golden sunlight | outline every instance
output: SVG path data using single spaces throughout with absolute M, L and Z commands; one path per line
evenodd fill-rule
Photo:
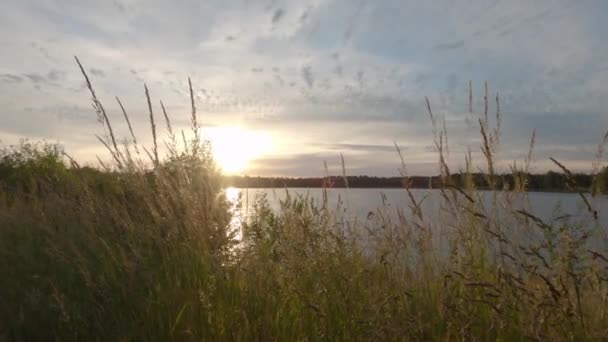
M 264 132 L 248 130 L 238 127 L 214 127 L 206 129 L 205 136 L 211 143 L 214 159 L 225 173 L 232 174 L 242 172 L 246 170 L 250 161 L 260 157 L 269 151 L 272 147 L 270 136 Z

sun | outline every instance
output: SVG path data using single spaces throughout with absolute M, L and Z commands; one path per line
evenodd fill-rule
M 246 170 L 252 160 L 260 157 L 269 151 L 271 147 L 271 140 L 269 135 L 263 132 L 250 130 L 238 127 L 212 127 L 205 130 L 205 136 L 211 143 L 213 155 L 215 160 L 223 171 L 228 174 L 233 174 L 242 172 Z

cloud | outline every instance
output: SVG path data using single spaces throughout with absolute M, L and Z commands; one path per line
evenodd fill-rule
M 65 76 L 65 72 L 58 70 L 50 70 L 46 76 L 48 82 L 57 82 L 62 80 Z
M 142 133 L 148 128 L 143 82 L 149 85 L 156 107 L 160 98 L 167 105 L 178 129 L 187 129 L 189 109 L 187 79 L 192 77 L 198 109 L 205 124 L 269 130 L 276 133 L 277 146 L 265 165 L 255 164 L 255 173 L 276 168 L 285 172 L 318 174 L 317 162 L 340 151 L 348 155 L 354 170 L 371 173 L 394 172 L 393 140 L 406 150 L 412 169 L 432 173 L 435 159 L 424 147 L 432 143 L 429 120 L 423 102 L 427 95 L 437 116 L 445 117 L 454 151 L 463 151 L 468 143 L 477 150 L 478 129 L 468 114 L 468 80 L 473 81 L 476 116 L 483 110 L 480 91 L 487 80 L 493 97 L 499 91 L 504 114 L 502 148 L 507 159 L 524 153 L 532 127 L 538 127 L 538 142 L 546 145 L 539 153 L 539 159 L 549 153 L 571 160 L 594 155 L 592 140 L 608 127 L 603 115 L 608 107 L 608 63 L 608 44 L 602 35 L 608 28 L 601 14 L 608 10 L 608 4 L 557 0 L 532 6 L 525 0 L 487 2 L 476 0 L 456 7 L 448 0 L 425 2 L 411 0 L 361 1 L 338 0 L 280 1 L 255 2 L 189 1 L 178 2 L 123 0 L 108 2 L 85 2 L 65 0 L 64 5 L 7 0 L 0 15 L 0 43 L 4 47 L 0 69 L 0 99 L 4 110 L 15 114 L 18 119 L 0 119 L 0 125 L 7 134 L 39 137 L 60 135 L 66 144 L 81 151 L 93 149 L 92 142 L 76 135 L 99 133 L 83 81 L 72 55 L 77 54 L 91 74 L 95 89 L 121 131 L 121 113 L 113 98 L 118 94 Z M 564 140 L 572 144 L 577 152 L 551 146 L 564 146 Z
M 367 144 L 356 144 L 340 143 L 338 144 L 330 144 L 320 145 L 320 147 L 325 148 L 330 150 L 343 151 L 364 152 L 368 152 L 372 153 L 377 152 L 395 152 L 396 150 L 395 145 L 389 145 Z
M 23 79 L 22 78 L 21 76 L 16 75 L 8 73 L 3 73 L 5 74 L 0 74 L 0 78 L 3 82 L 8 83 L 21 83 Z
M 61 82 L 65 80 L 66 74 L 65 72 L 60 70 L 53 69 L 44 74 L 38 73 L 36 72 L 23 74 L 22 77 L 28 80 L 33 83 L 37 90 L 44 86 L 51 86 L 56 87 L 60 86 Z
M 283 18 L 284 14 L 284 10 L 279 8 L 274 13 L 272 17 L 272 24 L 276 24 Z
M 305 8 L 307 9 L 303 11 L 299 18 L 299 22 L 302 23 L 303 23 L 307 20 L 309 16 L 311 11 L 311 7 Z
M 104 71 L 100 69 L 96 68 L 90 68 L 89 70 L 92 75 L 100 77 L 106 77 L 106 75 Z
M 310 66 L 306 66 L 301 69 L 302 77 L 306 83 L 308 87 L 308 88 L 312 88 L 314 84 L 314 76 L 312 72 L 312 70 Z
M 43 76 L 39 74 L 35 73 L 30 73 L 22 75 L 29 80 L 34 83 L 41 83 L 46 82 L 46 78 Z
M 458 49 L 462 48 L 466 45 L 465 44 L 464 40 L 460 40 L 454 42 L 439 44 L 434 47 L 435 52 L 436 51 L 444 51 Z
M 361 12 L 363 8 L 365 3 L 364 1 L 361 1 L 356 5 L 355 10 L 351 17 L 349 18 L 348 23 L 345 30 L 343 34 L 343 43 L 344 43 L 348 42 L 351 38 L 353 34 Z

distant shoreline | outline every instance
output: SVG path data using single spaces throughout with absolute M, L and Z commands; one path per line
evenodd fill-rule
M 261 186 L 251 187 L 245 187 L 229 185 L 225 185 L 225 188 L 250 189 L 325 189 L 329 190 L 336 189 L 370 189 L 368 190 L 376 189 L 380 190 L 387 189 L 385 190 L 401 189 L 405 190 L 405 187 L 334 187 L 328 188 L 309 186 L 311 187 L 303 186 L 271 186 L 265 187 Z M 553 193 L 574 194 L 578 194 L 579 191 L 570 190 L 550 189 L 529 189 L 522 192 L 539 193 Z M 417 190 L 439 190 L 442 188 L 419 188 L 411 187 L 408 189 Z M 475 191 L 494 191 L 488 188 L 476 188 Z M 511 190 L 504 190 L 494 190 L 498 191 L 515 192 Z M 589 194 L 592 192 L 586 191 L 582 191 L 583 194 Z M 443 189 L 451 189 L 448 187 L 443 187 Z M 607 196 L 607 194 L 600 194 L 603 196 Z
M 363 176 L 350 176 L 344 177 L 340 176 L 297 178 L 275 177 L 224 176 L 224 186 L 229 187 L 257 189 L 262 188 L 299 188 L 303 189 L 328 188 L 375 189 L 398 189 L 402 188 L 417 189 L 432 189 L 451 188 L 445 186 L 440 176 L 383 177 Z M 493 180 L 495 190 L 514 189 L 516 184 L 524 179 L 526 183 L 526 192 L 583 193 L 591 193 L 594 183 L 593 175 L 586 174 L 575 174 L 570 177 L 560 173 L 550 172 L 544 174 L 533 174 L 513 176 L 512 174 L 496 175 Z M 469 182 L 475 184 L 476 190 L 489 191 L 493 188 L 489 184 L 490 177 L 480 173 L 470 174 Z M 461 189 L 468 188 L 461 174 L 451 175 L 450 184 Z

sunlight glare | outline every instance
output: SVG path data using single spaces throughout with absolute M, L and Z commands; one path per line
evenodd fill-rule
M 270 150 L 272 146 L 270 136 L 264 132 L 249 130 L 238 127 L 211 127 L 206 132 L 206 138 L 211 142 L 214 159 L 225 173 L 229 174 L 233 174 L 245 171 L 251 161 L 262 156 Z

